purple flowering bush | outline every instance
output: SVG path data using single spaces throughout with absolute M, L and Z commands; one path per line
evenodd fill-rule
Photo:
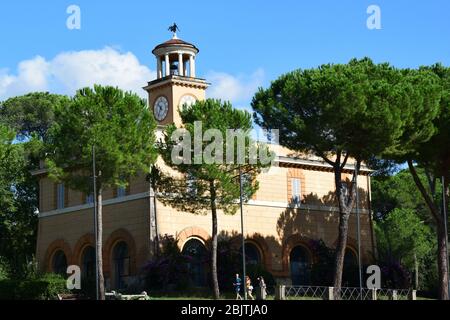
M 149 291 L 164 291 L 168 292 L 176 290 L 184 290 L 188 288 L 190 283 L 188 264 L 191 258 L 190 256 L 182 254 L 179 249 L 177 241 L 171 236 L 165 235 L 161 240 L 161 250 L 154 258 L 145 264 L 142 271 L 144 276 L 146 289 Z

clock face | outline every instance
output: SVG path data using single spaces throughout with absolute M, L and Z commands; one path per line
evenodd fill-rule
M 190 95 L 183 95 L 180 100 L 179 107 L 182 108 L 185 106 L 189 107 L 197 102 L 197 100 L 194 96 Z
M 168 111 L 168 107 L 169 105 L 168 100 L 163 96 L 159 96 L 155 102 L 154 107 L 154 115 L 156 119 L 156 120 L 161 121 L 165 119 L 167 115 Z

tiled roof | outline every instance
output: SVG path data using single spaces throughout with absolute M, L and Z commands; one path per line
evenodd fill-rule
M 194 45 L 177 38 L 173 38 L 161 44 L 157 45 L 154 49 L 155 50 L 159 48 L 173 46 L 188 46 L 194 48 L 198 50 Z

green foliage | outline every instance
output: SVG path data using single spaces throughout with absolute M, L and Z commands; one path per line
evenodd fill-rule
M 450 177 L 450 148 L 447 147 L 450 145 L 450 68 L 442 66 L 441 64 L 436 64 L 434 65 L 423 69 L 431 71 L 439 77 L 442 93 L 439 112 L 438 116 L 434 119 L 433 124 L 435 129 L 433 135 L 427 143 L 424 143 L 418 146 L 415 160 L 418 160 L 421 165 L 427 168 L 437 177 L 442 176 Z
M 47 162 L 52 177 L 65 182 L 73 189 L 89 192 L 91 185 L 90 181 L 92 162 L 92 146 L 95 146 L 97 170 L 102 173 L 97 179 L 99 188 L 117 185 L 123 186 L 127 184 L 127 179 L 141 172 L 148 172 L 150 167 L 156 158 L 154 131 L 156 125 L 152 115 L 148 109 L 145 102 L 136 95 L 113 87 L 104 87 L 96 85 L 94 89 L 86 88 L 79 90 L 69 102 L 58 105 L 55 111 L 55 124 L 50 128 L 47 146 Z
M 54 119 L 54 110 L 57 105 L 66 103 L 68 101 L 68 97 L 59 95 L 41 92 L 36 92 L 22 96 L 14 97 L 0 103 L 0 123 L 7 125 L 16 132 L 17 138 L 20 140 L 25 140 L 36 134 L 40 139 L 45 140 L 47 135 L 47 132 L 53 123 Z
M 0 255 L 7 259 L 10 267 L 10 271 L 13 276 L 20 275 L 24 271 L 22 268 L 31 257 L 35 250 L 35 239 L 36 233 L 37 217 L 35 212 L 37 207 L 37 185 L 36 181 L 29 172 L 30 168 L 27 161 L 26 154 L 26 143 L 18 144 L 14 143 L 15 132 L 0 124 Z
M 0 280 L 0 300 L 57 300 L 57 294 L 68 293 L 66 286 L 66 280 L 61 276 L 54 274 L 46 274 L 36 278 L 17 280 L 8 279 Z
M 14 97 L 0 103 L 0 190 L 0 255 L 4 256 L 10 266 L 10 276 L 16 278 L 24 278 L 31 258 L 35 251 L 36 244 L 37 217 L 36 212 L 38 205 L 38 186 L 37 179 L 30 174 L 31 170 L 35 169 L 38 165 L 42 150 L 42 142 L 46 139 L 48 130 L 54 120 L 54 111 L 56 106 L 68 100 L 68 97 L 46 93 L 32 93 L 22 96 Z
M 421 264 L 426 257 L 435 251 L 436 242 L 433 238 L 433 233 L 430 227 L 425 224 L 412 209 L 402 209 L 396 208 L 391 212 L 382 220 L 377 222 L 374 227 L 376 232 L 378 252 L 381 260 L 391 262 L 395 261 L 402 264 L 411 270 L 414 268 L 415 258 Z
M 432 116 L 435 112 L 439 94 L 435 79 L 430 73 L 410 71 L 401 72 L 386 64 L 374 64 L 369 58 L 361 60 L 351 60 L 348 64 L 324 65 L 316 69 L 298 70 L 284 75 L 272 83 L 271 87 L 265 90 L 261 89 L 255 96 L 252 102 L 256 122 L 265 128 L 280 128 L 280 143 L 293 150 L 316 154 L 321 157 L 335 154 L 341 150 L 348 153 L 350 157 L 362 160 L 368 160 L 373 156 L 395 149 L 400 140 L 404 136 L 405 124 L 415 120 L 414 116 L 418 114 Z M 429 137 L 429 123 L 424 121 L 424 130 L 414 135 L 412 141 L 421 141 L 424 136 Z M 420 104 L 425 98 L 428 104 Z
M 1 256 L 0 257 L 0 281 L 9 278 L 9 272 L 10 274 L 9 266 L 6 260 L 6 259 Z
M 433 131 L 431 120 L 435 117 L 439 107 L 440 91 L 437 77 L 431 72 L 424 70 L 398 70 L 387 64 L 374 64 L 369 58 L 359 60 L 353 59 L 347 64 L 329 64 L 311 69 L 294 71 L 283 75 L 272 83 L 268 89 L 260 89 L 252 100 L 255 122 L 264 128 L 275 128 L 280 130 L 280 144 L 298 153 L 316 155 L 333 167 L 340 214 L 339 227 L 339 239 L 336 250 L 334 281 L 334 286 L 340 286 L 342 277 L 342 264 L 348 230 L 348 218 L 355 202 L 356 188 L 353 182 L 347 195 L 343 192 L 342 171 L 349 159 L 355 159 L 357 168 L 363 162 L 372 162 L 383 155 L 389 154 L 401 157 L 413 151 L 415 145 L 428 140 Z
M 427 223 L 431 223 L 427 207 L 408 170 L 402 170 L 391 176 L 377 176 L 372 179 L 372 205 L 375 220 L 382 220 L 384 216 L 388 215 L 393 209 L 397 208 L 414 210 L 415 214 Z M 426 182 L 426 177 L 423 169 L 418 168 L 418 173 L 422 181 Z
M 393 284 L 401 282 L 402 268 L 406 268 L 407 272 L 413 275 L 415 268 L 414 259 L 417 259 L 419 275 L 419 286 L 421 290 L 435 291 L 437 283 L 436 244 L 434 225 L 425 202 L 408 170 L 403 170 L 392 176 L 380 176 L 373 178 L 372 187 L 373 207 L 375 214 L 375 228 L 378 252 L 378 263 L 384 266 L 384 278 Z M 427 179 L 423 168 L 417 168 L 419 178 L 426 184 Z M 409 281 L 413 279 L 404 279 Z

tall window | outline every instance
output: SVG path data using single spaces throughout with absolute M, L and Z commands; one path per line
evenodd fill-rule
M 119 186 L 118 188 L 117 186 L 117 197 L 120 198 L 118 197 L 122 197 L 126 196 L 126 187 Z
M 342 280 L 343 285 L 348 286 L 357 286 L 359 282 L 359 281 L 358 258 L 354 251 L 347 247 L 345 251 L 344 262 Z
M 191 259 L 188 263 L 188 268 L 190 275 L 190 277 L 194 285 L 198 287 L 204 287 L 206 284 L 206 273 L 205 266 L 207 259 L 207 252 L 205 247 L 202 242 L 196 239 L 191 239 L 186 242 L 183 248 L 182 253 L 191 257 Z
M 61 209 L 65 207 L 65 189 L 64 184 L 60 183 L 58 184 L 57 185 L 57 195 L 56 193 L 57 201 L 57 209 Z
M 113 252 L 114 267 L 115 275 L 115 288 L 120 289 L 125 288 L 126 284 L 126 280 L 129 275 L 130 262 L 130 258 L 128 249 L 128 245 L 122 241 L 115 245 Z
M 290 264 L 292 285 L 310 285 L 310 274 L 311 260 L 309 255 L 307 251 L 304 247 L 300 246 L 296 246 L 290 253 Z
M 58 250 L 58 251 L 54 253 L 52 261 L 52 268 L 53 272 L 58 274 L 65 275 L 66 275 L 67 269 L 67 260 L 65 255 L 63 251 L 62 250 Z
M 83 250 L 82 261 L 82 269 L 81 271 L 84 278 L 89 280 L 95 277 L 95 271 L 96 255 L 94 247 L 90 246 L 88 246 Z
M 197 193 L 197 189 L 196 180 L 193 175 L 194 174 L 188 173 L 186 175 L 186 193 L 190 195 L 195 196 Z
M 293 204 L 300 204 L 301 198 L 301 182 L 299 178 L 292 178 L 292 200 Z

